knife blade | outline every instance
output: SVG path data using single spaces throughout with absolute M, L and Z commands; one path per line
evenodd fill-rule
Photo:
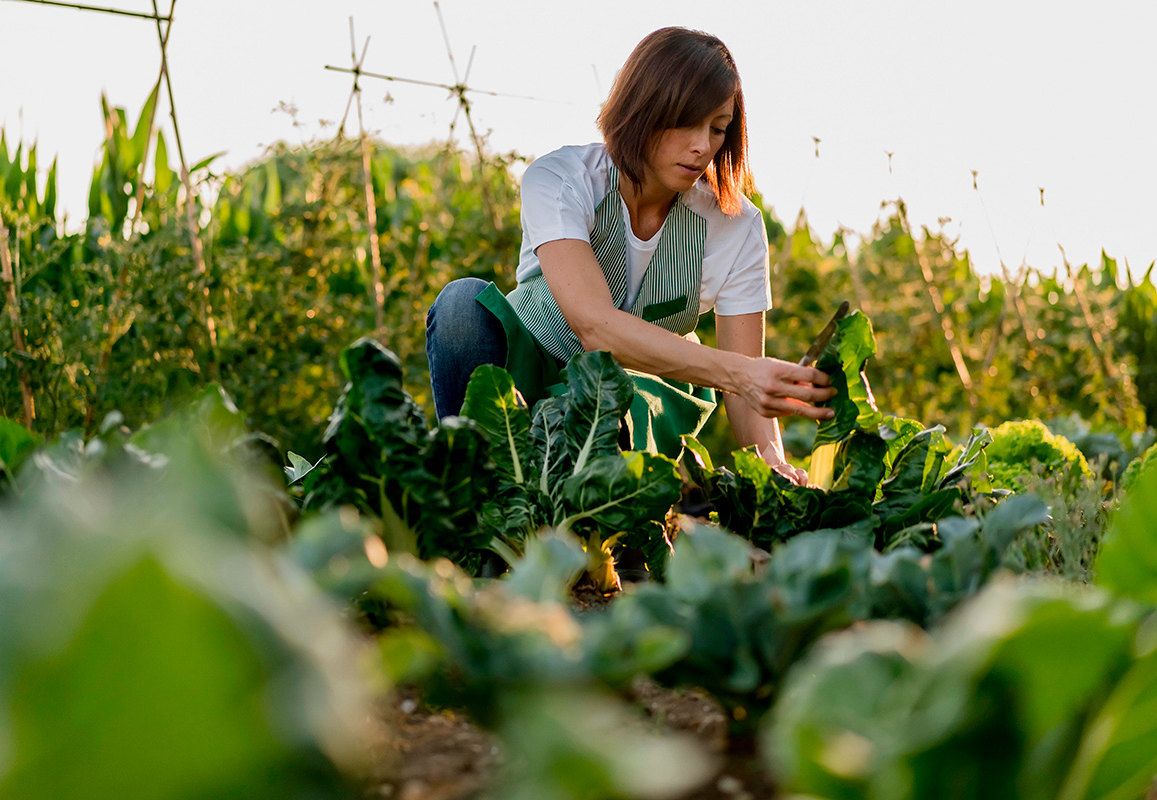
M 833 316 L 821 331 L 798 364 L 802 366 L 812 366 L 822 354 L 835 332 L 838 322 L 849 314 L 850 303 L 845 299 L 840 305 Z

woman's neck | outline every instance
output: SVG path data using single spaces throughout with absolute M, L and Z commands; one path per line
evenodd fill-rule
M 630 218 L 629 222 L 636 237 L 645 240 L 650 239 L 662 226 L 677 197 L 676 193 L 656 183 L 648 183 L 644 177 L 644 183 L 639 187 L 628 179 L 619 182 L 619 191 L 626 205 Z

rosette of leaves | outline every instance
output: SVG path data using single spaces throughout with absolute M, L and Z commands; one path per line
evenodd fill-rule
M 406 554 L 391 559 L 370 592 L 380 604 L 382 627 L 379 642 L 387 675 L 400 685 L 419 684 L 427 701 L 465 709 L 481 724 L 491 728 L 500 721 L 503 701 L 511 693 L 554 687 L 591 687 L 600 683 L 622 689 L 638 674 L 649 674 L 670 664 L 686 650 L 687 638 L 681 631 L 643 620 L 611 620 L 604 615 L 576 615 L 569 606 L 569 587 L 587 560 L 574 537 L 553 534 L 528 540 L 526 556 L 515 561 L 509 574 L 498 580 L 477 582 L 446 560 L 423 563 Z
M 395 354 L 374 340 L 363 338 L 343 352 L 340 365 L 349 381 L 330 418 L 323 440 L 327 454 L 315 464 L 290 453 L 291 466 L 286 469 L 290 486 L 299 485 L 303 510 L 325 510 L 348 504 L 382 519 L 385 529 L 409 533 L 420 557 L 446 556 L 475 569 L 490 536 L 480 532 L 477 510 L 492 493 L 495 471 L 487 441 L 469 420 L 450 416 L 430 430 L 419 407 L 402 386 L 402 364 Z
M 1145 795 L 1157 766 L 1157 731 L 1152 705 L 1157 694 L 1157 653 L 1152 639 L 1152 615 L 1105 592 L 1058 583 L 1005 582 L 992 585 L 929 636 L 911 627 L 878 622 L 828 637 L 791 671 L 769 725 L 765 752 L 785 794 L 842 799 L 869 797 L 892 800 L 932 797 L 984 797 L 1024 799 L 1135 798 Z
M 991 431 L 992 443 L 988 450 L 988 464 L 994 487 L 1015 491 L 1022 489 L 1025 482 L 1033 477 L 1034 466 L 1043 471 L 1044 476 L 1065 474 L 1066 478 L 1085 481 L 1093 476 L 1084 455 L 1065 437 L 1054 434 L 1038 419 L 1006 421 Z
M 750 545 L 738 537 L 711 526 L 698 526 L 677 537 L 664 582 L 643 584 L 615 602 L 609 614 L 634 622 L 620 625 L 627 640 L 632 629 L 642 631 L 654 625 L 679 629 L 689 637 L 689 645 L 684 656 L 654 676 L 665 685 L 700 687 L 715 696 L 726 707 L 734 734 L 745 734 L 769 707 L 788 668 L 816 638 L 828 631 L 846 626 L 852 621 L 851 608 L 855 595 L 851 553 L 843 553 L 809 570 L 781 576 L 754 570 Z
M 933 548 L 937 543 L 928 539 L 934 522 L 950 514 L 963 495 L 960 483 L 983 476 L 983 450 L 990 439 L 979 430 L 954 454 L 941 426 L 926 428 L 915 420 L 883 416 L 877 408 L 864 367 L 876 348 L 869 319 L 858 311 L 840 321 L 817 366 L 829 374 L 837 393 L 826 405 L 836 411 L 835 417 L 819 424 L 812 453 L 808 479 L 814 484 L 802 488 L 770 469 L 754 451 L 739 451 L 734 454 L 735 471 L 715 468 L 706 449 L 692 439 L 686 439 L 684 462 L 692 479 L 703 488 L 717 513 L 721 524 L 764 548 L 805 531 L 857 525 L 875 534 L 877 548 L 884 549 L 912 540 Z
M 862 529 L 816 531 L 798 536 L 776 548 L 764 569 L 754 569 L 749 543 L 713 526 L 696 526 L 677 539 L 664 584 L 645 584 L 615 603 L 610 613 L 623 643 L 656 625 L 681 629 L 690 638 L 685 654 L 655 676 L 665 684 L 700 687 L 712 693 L 729 709 L 734 732 L 746 732 L 772 704 L 790 667 L 822 634 L 864 619 L 905 619 L 923 626 L 932 624 L 965 599 L 979 592 L 1002 566 L 1002 556 L 1017 534 L 1044 521 L 1048 510 L 1036 497 L 1014 497 L 1000 504 L 982 521 L 952 517 L 939 522 L 945 545 L 930 556 L 909 545 L 881 555 Z
M 481 510 L 482 531 L 493 538 L 493 548 L 510 562 L 521 552 L 526 538 L 545 526 L 578 535 L 588 555 L 587 573 L 597 590 L 612 591 L 620 586 L 614 563 L 614 549 L 619 543 L 642 548 L 654 565 L 670 550 L 662 526 L 665 515 L 681 494 L 681 483 L 676 464 L 664 456 L 635 451 L 622 452 L 618 446 L 620 425 L 634 395 L 631 380 L 608 352 L 593 352 L 574 355 L 565 371 L 566 393 L 537 402 L 532 414 L 520 400 L 510 374 L 500 367 L 485 364 L 476 370 L 468 386 L 463 411 L 488 438 L 499 477 L 496 492 Z

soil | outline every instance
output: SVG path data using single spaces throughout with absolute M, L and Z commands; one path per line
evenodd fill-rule
M 379 748 L 377 769 L 370 778 L 366 798 L 395 798 L 399 800 L 483 800 L 503 760 L 497 740 L 455 712 L 423 708 L 417 695 L 402 693 L 380 707 L 378 716 L 392 734 Z M 704 784 L 671 800 L 766 800 L 774 795 L 773 783 L 753 752 L 727 752 L 727 721 L 723 711 L 713 699 L 698 691 L 672 691 L 642 678 L 632 686 L 630 699 L 638 703 L 659 727 L 692 734 L 720 760 L 717 772 Z

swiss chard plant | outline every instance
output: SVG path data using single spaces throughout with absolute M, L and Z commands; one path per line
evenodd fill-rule
M 876 347 L 869 320 L 857 311 L 842 320 L 816 366 L 829 374 L 837 393 L 827 404 L 836 416 L 819 424 L 811 457 L 808 486 L 798 486 L 774 471 L 752 450 L 734 453 L 735 471 L 714 467 L 708 451 L 693 439 L 687 438 L 684 463 L 693 481 L 699 485 L 714 506 L 721 524 L 765 549 L 805 531 L 851 527 L 873 534 L 881 551 L 909 541 L 936 547 L 934 522 L 953 513 L 965 496 L 962 485 L 971 480 L 971 489 L 986 490 L 984 448 L 990 440 L 987 433 L 978 429 L 960 449 L 953 450 L 940 426 L 927 428 L 915 420 L 884 416 L 877 407 L 864 368 Z
M 480 528 L 478 510 L 493 493 L 495 469 L 487 442 L 470 421 L 452 416 L 431 430 L 421 410 L 402 386 L 402 364 L 394 354 L 375 341 L 362 338 L 343 353 L 340 364 L 349 381 L 330 418 L 323 440 L 327 454 L 315 463 L 291 453 L 291 464 L 286 470 L 291 487 L 298 486 L 304 511 L 327 510 L 349 504 L 382 520 L 386 529 L 407 531 L 422 558 L 444 556 L 476 567 L 480 552 L 489 542 L 490 536 Z
M 633 396 L 631 380 L 607 352 L 578 353 L 566 367 L 567 392 L 538 402 L 532 412 L 520 403 L 510 374 L 491 365 L 479 367 L 470 380 L 462 413 L 473 421 L 489 440 L 498 475 L 497 494 L 481 511 L 482 530 L 492 538 L 493 546 L 510 561 L 520 553 L 527 537 L 546 525 L 579 536 L 588 555 L 587 573 L 596 588 L 608 592 L 620 587 L 613 557 L 616 544 L 642 548 L 652 565 L 662 561 L 670 547 L 662 522 L 682 491 L 676 463 L 663 456 L 619 449 L 620 425 Z

